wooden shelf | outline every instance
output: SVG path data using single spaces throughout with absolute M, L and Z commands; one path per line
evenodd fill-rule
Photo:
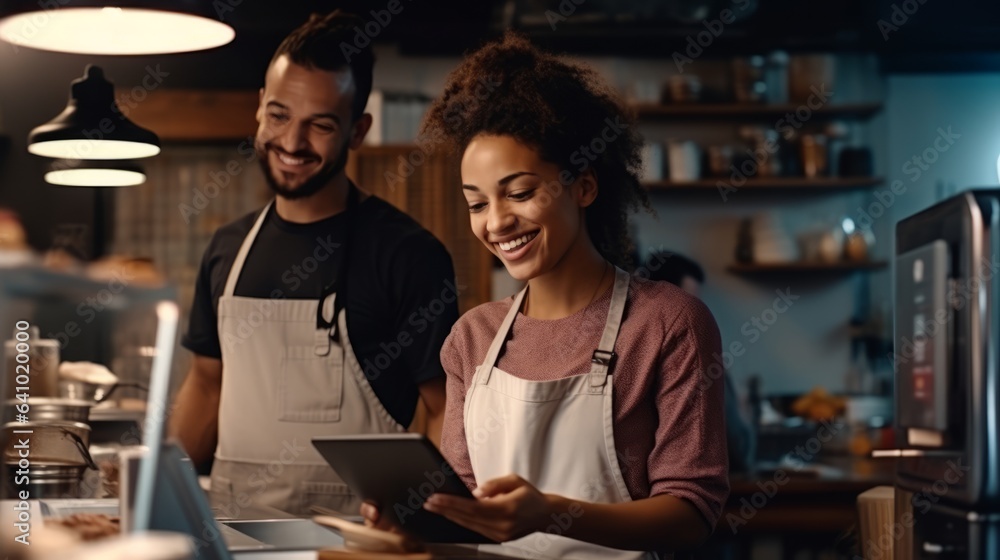
M 733 187 L 727 177 L 717 177 L 682 182 L 668 181 L 646 182 L 645 186 L 654 192 L 677 191 L 687 192 L 698 191 L 718 192 L 720 188 L 727 189 L 735 189 L 737 191 L 727 190 L 728 195 L 732 196 L 744 191 L 792 191 L 798 194 L 808 194 L 808 192 L 835 191 L 848 191 L 868 188 L 882 184 L 885 180 L 880 177 L 821 177 L 817 178 L 793 177 L 749 178 L 742 187 Z
M 639 119 L 704 120 L 738 119 L 742 120 L 779 119 L 796 112 L 804 104 L 786 104 L 776 105 L 741 103 L 685 103 L 668 104 L 640 103 L 632 105 Z M 811 119 L 820 118 L 826 120 L 838 118 L 849 119 L 867 119 L 882 110 L 882 103 L 857 103 L 855 104 L 827 105 L 811 111 Z
M 162 142 L 213 142 L 236 143 L 247 140 L 256 134 L 257 124 L 254 117 L 259 105 L 259 90 L 206 90 L 161 89 L 149 92 L 140 103 L 121 105 L 123 114 L 141 126 L 155 131 Z M 131 90 L 116 90 L 116 99 L 131 99 Z
M 731 273 L 738 274 L 771 274 L 775 273 L 790 274 L 837 273 L 843 273 L 857 271 L 882 269 L 887 266 L 887 261 L 871 261 L 857 262 L 844 261 L 835 263 L 813 262 L 764 263 L 756 264 L 734 264 L 727 266 L 726 270 Z

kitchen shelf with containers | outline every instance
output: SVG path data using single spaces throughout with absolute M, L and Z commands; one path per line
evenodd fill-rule
M 807 190 L 817 192 L 850 191 L 870 188 L 881 184 L 885 181 L 880 177 L 816 177 L 812 178 L 794 177 L 752 177 L 740 186 L 730 185 L 723 182 L 720 187 L 720 178 L 705 178 L 687 181 L 673 181 L 669 180 L 653 181 L 646 181 L 645 186 L 652 191 L 683 191 L 687 192 L 712 191 L 721 193 L 732 192 L 728 189 L 780 192 L 796 192 L 800 190 Z
M 783 228 L 774 212 L 765 212 L 742 220 L 738 229 L 734 258 L 735 262 L 726 268 L 729 273 L 747 276 L 781 275 L 790 276 L 844 275 L 855 272 L 877 270 L 887 267 L 887 262 L 873 259 L 872 250 L 875 238 L 869 229 L 859 227 L 849 216 L 828 222 L 818 221 L 815 226 L 799 232 L 794 237 Z
M 642 125 L 675 125 L 689 128 L 700 123 L 732 123 L 737 137 L 698 143 L 679 134 L 656 137 L 644 147 L 644 183 L 654 192 L 713 190 L 725 201 L 732 192 L 782 189 L 786 193 L 824 193 L 872 188 L 884 182 L 875 175 L 872 150 L 860 142 L 859 124 L 882 111 L 881 102 L 840 103 L 833 99 L 836 59 L 829 55 L 804 55 L 791 57 L 780 51 L 766 57 L 755 56 L 732 59 L 729 76 L 713 76 L 716 89 L 702 87 L 701 78 L 690 72 L 671 76 L 660 88 L 648 83 L 636 88 L 632 109 Z
M 875 270 L 887 267 L 887 261 L 867 261 L 859 262 L 841 261 L 827 262 L 793 261 L 790 262 L 732 264 L 725 269 L 731 273 L 748 275 L 755 274 L 769 274 L 773 273 L 790 274 L 801 274 L 850 272 L 864 270 Z
M 684 119 L 703 120 L 720 119 L 724 120 L 743 119 L 749 120 L 770 119 L 776 120 L 795 114 L 802 105 L 796 104 L 767 104 L 744 102 L 733 103 L 679 102 L 675 104 L 665 103 L 636 103 L 631 107 L 639 119 L 670 119 L 677 120 Z M 811 110 L 811 118 L 828 120 L 833 119 L 867 119 L 882 111 L 881 103 L 853 103 L 840 105 L 823 105 Z
M 702 77 L 713 86 L 703 87 L 701 78 L 691 71 L 671 76 L 661 87 L 651 83 L 636 84 L 632 107 L 649 139 L 643 152 L 645 186 L 656 196 L 665 193 L 710 193 L 727 203 L 735 193 L 753 192 L 801 195 L 846 193 L 873 188 L 883 183 L 883 178 L 876 176 L 872 150 L 863 144 L 863 123 L 883 110 L 880 102 L 840 102 L 834 98 L 837 58 L 830 55 L 799 55 L 790 57 L 780 50 L 767 56 L 738 57 Z M 772 211 L 744 219 L 739 229 L 735 261 L 727 270 L 739 275 L 839 275 L 885 267 L 885 263 L 872 259 L 873 234 L 847 218 L 828 218 L 795 235 L 786 232 Z

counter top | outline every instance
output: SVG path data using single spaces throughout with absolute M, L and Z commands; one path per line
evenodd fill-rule
M 838 492 L 855 492 L 860 493 L 875 486 L 893 484 L 896 470 L 896 458 L 880 459 L 861 458 L 846 456 L 832 456 L 815 463 L 799 465 L 775 464 L 759 463 L 757 472 L 750 474 L 735 474 L 730 477 L 731 487 L 731 496 L 757 492 L 761 489 L 760 485 L 768 481 L 774 481 L 782 487 L 781 492 L 790 494 Z M 785 484 L 780 483 L 781 478 L 788 478 Z
M 750 475 L 732 475 L 730 496 L 716 531 L 737 537 L 743 535 L 798 532 L 809 533 L 837 533 L 847 530 L 857 521 L 856 501 L 859 494 L 877 486 L 894 484 L 896 461 L 892 459 L 873 459 L 835 456 L 823 459 L 817 463 L 803 465 L 799 468 L 787 465 L 774 465 Z
M 338 533 L 315 524 L 311 520 L 292 516 L 271 508 L 255 506 L 242 509 L 239 520 L 219 520 L 219 534 L 225 538 L 233 560 L 327 560 L 347 558 L 360 560 L 385 557 L 361 552 L 349 552 L 343 548 L 343 542 Z M 48 519 L 82 513 L 114 516 L 118 514 L 118 501 L 114 499 L 46 499 L 29 501 L 28 518 L 35 537 L 44 538 L 44 531 L 39 534 L 37 527 Z M 501 553 L 500 545 L 491 545 L 480 549 L 476 545 L 435 544 L 427 546 L 428 555 L 416 555 L 411 558 L 447 558 L 451 560 L 476 559 L 500 559 L 521 557 Z M 3 499 L 0 503 L 3 512 L 0 517 L 5 526 L 13 525 L 16 501 Z M 82 549 L 110 541 L 103 540 L 77 545 Z M 305 548 L 308 550 L 288 550 L 294 548 Z M 69 556 L 73 550 L 64 550 Z M 537 556 L 537 560 L 547 560 Z

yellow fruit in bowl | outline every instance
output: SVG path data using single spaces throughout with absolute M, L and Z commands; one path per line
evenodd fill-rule
M 814 421 L 830 420 L 844 413 L 846 406 L 846 402 L 844 398 L 831 395 L 824 387 L 817 387 L 795 401 L 792 406 L 792 410 L 795 414 Z

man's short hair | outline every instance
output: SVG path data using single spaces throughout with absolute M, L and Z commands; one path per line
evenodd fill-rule
M 680 286 L 685 275 L 691 277 L 700 284 L 705 283 L 705 275 L 701 266 L 690 258 L 671 252 L 652 253 L 647 260 L 646 267 L 649 272 L 649 278 L 653 280 L 666 281 L 675 285 Z
M 278 47 L 272 59 L 271 64 L 282 55 L 287 55 L 291 61 L 306 68 L 330 71 L 338 71 L 349 67 L 356 85 L 356 89 L 352 103 L 352 119 L 356 120 L 362 115 L 372 88 L 373 78 L 374 54 L 369 40 L 364 48 L 355 45 L 355 36 L 358 29 L 362 29 L 366 22 L 357 16 L 338 9 L 325 15 L 315 13 L 302 25 L 290 33 Z

